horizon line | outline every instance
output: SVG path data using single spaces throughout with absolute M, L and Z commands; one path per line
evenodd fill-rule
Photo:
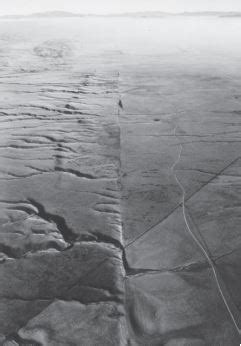
M 207 10 L 197 11 L 190 11 L 172 12 L 157 10 L 149 11 L 145 10 L 141 11 L 136 11 L 105 13 L 86 13 L 76 12 L 61 10 L 53 10 L 49 11 L 45 11 L 28 13 L 24 14 L 25 13 L 19 14 L 8 14 L 0 15 L 0 18 L 13 17 L 21 17 L 44 16 L 65 16 L 95 16 L 99 17 L 108 16 L 115 16 L 140 15 L 151 14 L 174 15 L 182 15 L 203 14 L 211 14 L 215 15 L 222 14 L 235 14 L 241 14 L 241 11 L 221 11 L 215 10 L 211 11 Z

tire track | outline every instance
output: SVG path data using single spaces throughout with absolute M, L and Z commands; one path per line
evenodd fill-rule
M 180 181 L 177 176 L 176 168 L 181 160 L 181 156 L 183 151 L 183 144 L 179 144 L 179 148 L 180 147 L 177 159 L 171 167 L 171 171 L 179 187 L 182 192 L 181 205 L 183 217 L 186 227 L 187 231 L 201 251 L 205 257 L 213 273 L 214 278 L 219 292 L 234 325 L 239 335 L 241 335 L 240 318 L 238 310 L 233 301 L 217 268 L 215 263 L 212 258 L 207 248 L 198 237 L 192 229 L 188 220 L 188 217 L 186 205 L 186 192 L 184 187 Z M 177 139 L 179 138 L 176 133 L 177 125 L 174 130 L 174 134 Z M 199 235 L 202 239 L 202 237 L 199 231 Z

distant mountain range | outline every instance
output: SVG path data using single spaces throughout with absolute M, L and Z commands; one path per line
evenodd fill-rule
M 33 18 L 38 17 L 36 18 L 61 17 L 82 17 L 86 15 L 83 15 L 75 13 L 62 11 L 50 11 L 48 12 L 44 12 L 36 13 L 25 15 L 6 15 L 0 16 L 0 18 L 11 18 L 15 19 L 28 18 Z
M 188 16 L 208 16 L 225 17 L 241 17 L 241 12 L 227 12 L 209 11 L 204 11 L 202 12 L 186 12 L 180 13 L 177 15 Z
M 6 15 L 0 16 L 1 19 L 6 19 L 39 18 L 49 18 L 56 17 L 54 18 L 71 17 L 145 17 L 156 18 L 180 16 L 190 17 L 193 16 L 201 16 L 230 17 L 241 17 L 241 12 L 219 12 L 215 11 L 211 12 L 210 11 L 196 12 L 192 12 L 172 13 L 156 11 L 139 12 L 121 13 L 100 15 L 96 14 L 81 14 L 69 12 L 61 11 L 51 11 L 47 12 L 35 13 L 28 15 Z

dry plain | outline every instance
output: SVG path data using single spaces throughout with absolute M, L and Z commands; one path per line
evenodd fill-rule
M 241 253 L 241 45 L 241 22 L 239 18 L 77 18 L 0 20 L 0 223 L 1 276 L 0 293 L 0 343 L 5 346 L 15 345 L 148 346 L 216 346 L 239 345 L 241 322 Z

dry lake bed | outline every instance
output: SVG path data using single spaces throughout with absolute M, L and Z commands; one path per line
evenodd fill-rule
M 0 343 L 4 346 L 28 345 L 59 346 L 235 346 L 240 344 L 241 316 L 241 43 L 241 18 L 192 17 L 182 18 L 88 18 L 77 18 L 0 20 L 0 305 Z

